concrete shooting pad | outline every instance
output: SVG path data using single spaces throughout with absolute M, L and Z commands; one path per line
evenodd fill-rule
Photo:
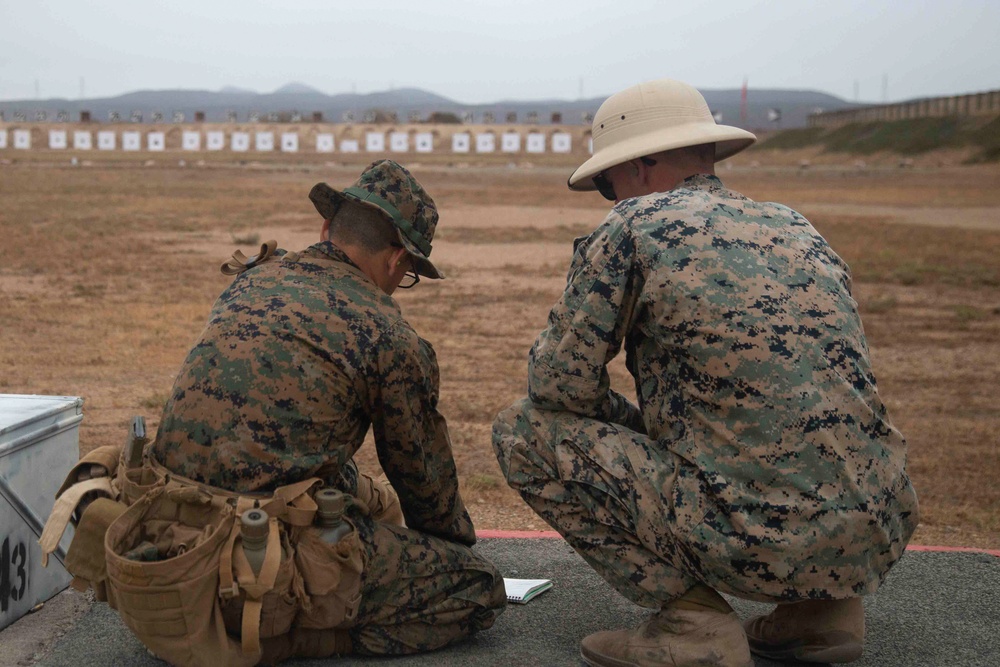
M 415 667 L 468 667 L 500 665 L 580 666 L 579 641 L 593 631 L 637 626 L 650 612 L 625 600 L 598 576 L 563 540 L 549 537 L 495 537 L 501 533 L 486 530 L 475 549 L 496 563 L 506 577 L 553 579 L 555 587 L 524 605 L 511 604 L 492 628 L 463 643 L 430 654 L 385 658 L 338 658 L 292 661 L 283 664 L 305 667 L 321 665 L 411 665 Z M 1000 553 L 957 550 L 924 550 L 918 547 L 907 551 L 878 593 L 865 599 L 868 632 L 864 657 L 855 666 L 951 667 L 1000 665 Z M 120 621 L 116 613 L 103 603 L 81 605 L 79 593 L 65 592 L 45 606 L 53 605 L 60 598 L 71 598 L 84 609 L 59 627 L 46 620 L 46 608 L 27 616 L 0 633 L 0 648 L 30 624 L 34 633 L 42 632 L 45 648 L 38 650 L 29 662 L 13 663 L 60 667 L 88 665 L 149 667 L 165 664 L 152 657 Z M 729 598 L 741 619 L 767 612 L 771 606 Z M 757 657 L 756 667 L 785 664 Z

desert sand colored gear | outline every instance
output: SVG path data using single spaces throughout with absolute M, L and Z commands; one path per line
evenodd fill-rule
M 721 161 L 745 149 L 756 141 L 755 135 L 739 128 L 717 124 L 703 96 L 693 86 L 670 79 L 659 79 L 631 87 L 608 98 L 597 111 L 592 126 L 594 154 L 570 176 L 568 184 L 571 189 L 581 191 L 596 190 L 592 177 L 613 166 L 633 159 L 667 150 L 709 143 L 716 143 L 716 161 Z

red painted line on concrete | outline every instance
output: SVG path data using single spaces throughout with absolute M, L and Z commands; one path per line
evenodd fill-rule
M 487 529 L 475 532 L 478 538 L 516 539 L 562 539 L 557 531 L 520 531 Z M 905 548 L 910 551 L 937 552 L 957 552 L 980 553 L 1000 557 L 1000 550 L 994 550 L 971 547 L 963 547 L 916 545 L 909 545 Z
M 993 556 L 1000 557 L 1000 550 L 994 550 L 971 547 L 932 546 L 922 545 L 908 545 L 905 550 L 915 551 L 938 552 L 958 552 L 981 553 L 988 554 Z
M 484 538 L 506 538 L 529 539 L 545 538 L 550 539 L 561 539 L 561 535 L 555 531 L 521 531 L 499 530 L 481 530 L 476 532 L 477 537 Z

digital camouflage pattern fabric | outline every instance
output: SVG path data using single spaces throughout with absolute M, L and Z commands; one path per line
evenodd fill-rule
M 299 253 L 282 253 L 239 274 L 215 303 L 205 329 L 184 362 L 165 407 L 151 455 L 175 474 L 212 486 L 241 493 L 268 491 L 313 476 L 350 495 L 358 495 L 358 472 L 352 460 L 371 426 L 380 463 L 399 498 L 407 528 L 380 523 L 356 514 L 351 518 L 361 536 L 365 565 L 361 607 L 356 619 L 339 627 L 350 628 L 356 651 L 395 653 L 429 650 L 491 625 L 506 603 L 501 575 L 492 564 L 474 554 L 467 546 L 475 543 L 474 528 L 461 496 L 446 421 L 438 410 L 439 375 L 434 349 L 406 323 L 395 300 L 384 293 L 334 244 L 322 241 Z
M 431 243 L 439 217 L 435 203 L 419 183 L 406 168 L 391 160 L 378 160 L 369 165 L 353 186 L 339 191 L 324 183 L 315 184 L 308 196 L 325 220 L 332 220 L 344 200 L 350 200 L 380 211 L 389 217 L 400 233 L 400 240 L 412 256 L 416 270 L 420 275 L 435 279 L 445 277 L 430 261 Z
M 398 495 L 409 527 L 467 544 L 475 543 L 473 526 L 461 498 L 446 421 L 437 409 L 439 377 L 434 349 L 407 324 L 394 300 L 382 292 L 331 242 L 321 242 L 302 252 L 294 262 L 278 257 L 240 274 L 214 305 L 204 332 L 185 360 L 166 404 L 153 450 L 154 456 L 170 470 L 196 481 L 238 492 L 268 491 L 315 475 L 330 485 L 354 496 L 357 472 L 351 461 L 371 425 L 380 462 Z
M 758 203 L 728 189 L 714 176 L 693 176 L 673 190 L 621 201 L 592 235 L 577 240 L 566 288 L 529 355 L 529 399 L 502 412 L 494 426 L 494 448 L 509 483 L 625 596 L 647 606 L 660 606 L 698 581 L 743 597 L 768 601 L 857 596 L 874 591 L 901 554 L 918 521 L 916 497 L 905 470 L 906 442 L 891 423 L 877 389 L 847 267 L 803 216 L 780 204 Z M 607 366 L 624 345 L 628 370 L 634 378 L 639 407 L 611 389 Z

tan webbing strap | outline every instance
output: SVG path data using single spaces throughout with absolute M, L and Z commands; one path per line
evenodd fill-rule
M 260 252 L 255 256 L 248 258 L 238 249 L 233 253 L 232 257 L 221 265 L 221 272 L 225 275 L 236 275 L 244 271 L 262 263 L 269 259 L 274 254 L 277 245 L 275 240 L 269 240 L 261 245 Z
M 244 603 L 241 633 L 243 655 L 250 655 L 260 652 L 260 624 L 263 596 L 274 588 L 281 561 L 281 547 L 277 519 L 271 516 L 268 521 L 269 531 L 264 557 L 259 576 L 255 576 L 242 548 L 234 550 L 234 563 L 238 580 L 246 596 Z
M 220 556 L 219 573 L 220 579 L 219 596 L 224 599 L 229 599 L 238 596 L 239 590 L 233 578 L 233 553 L 235 546 L 236 539 L 240 534 L 240 522 L 238 514 L 234 519 L 230 534 L 222 551 Z
M 239 596 L 239 587 L 233 579 L 233 554 L 236 549 L 236 541 L 241 531 L 241 518 L 244 511 L 253 507 L 253 499 L 242 497 L 237 500 L 237 505 L 232 528 L 229 536 L 220 556 L 220 563 L 219 567 L 220 581 L 219 596 L 225 600 Z
M 38 541 L 42 551 L 42 567 L 47 567 L 49 554 L 56 550 L 74 511 L 82 498 L 87 493 L 93 491 L 102 492 L 113 499 L 114 495 L 110 477 L 100 477 L 75 484 L 64 491 L 55 502 L 53 509 L 45 525 L 41 536 Z
M 313 521 L 317 506 L 309 492 L 313 486 L 320 483 L 320 478 L 310 478 L 296 483 L 277 488 L 274 493 L 273 499 L 262 505 L 262 509 L 267 512 L 269 516 L 277 517 L 294 526 L 309 526 Z

